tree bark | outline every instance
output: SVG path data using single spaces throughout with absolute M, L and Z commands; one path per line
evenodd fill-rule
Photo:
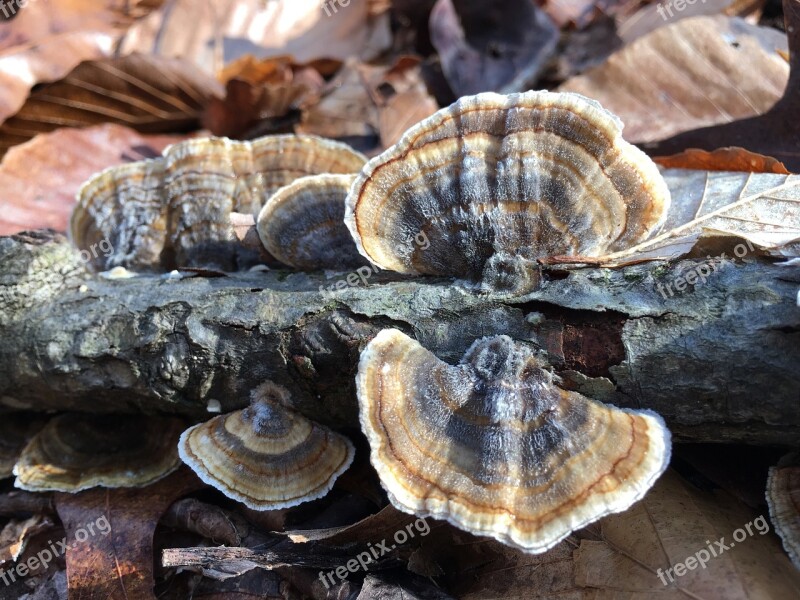
M 219 277 L 209 272 L 181 279 L 145 274 L 128 279 L 109 279 L 90 273 L 61 235 L 45 231 L 0 238 L 0 405 L 8 409 L 176 413 L 206 419 L 209 403 L 219 402 L 223 411 L 246 406 L 250 390 L 268 378 L 290 389 L 298 408 L 314 419 L 337 427 L 358 428 L 354 380 L 360 351 L 378 330 L 394 326 L 412 335 L 441 358 L 455 363 L 476 338 L 501 334 L 545 348 L 566 386 L 615 405 L 652 409 L 662 414 L 678 440 L 794 444 L 800 439 L 800 311 L 797 307 L 800 266 L 779 266 L 759 257 L 736 263 L 712 259 L 646 263 L 617 269 L 551 267 L 545 270 L 542 288 L 526 297 L 513 299 L 470 292 L 446 279 L 406 278 L 391 273 L 373 273 L 337 291 L 326 292 L 348 276 L 278 271 L 237 273 Z M 703 264 L 715 266 L 712 274 L 677 292 L 674 281 Z

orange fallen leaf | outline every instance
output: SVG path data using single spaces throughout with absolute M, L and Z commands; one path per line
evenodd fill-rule
M 749 151 L 743 148 L 736 147 L 718 148 L 712 152 L 693 148 L 671 156 L 653 157 L 654 162 L 668 168 L 697 169 L 711 171 L 735 171 L 786 174 L 791 174 L 782 163 L 776 159 Z
M 49 227 L 62 231 L 66 229 L 77 191 L 82 183 L 96 172 L 113 165 L 156 156 L 168 145 L 187 137 L 171 135 L 143 135 L 119 125 L 108 124 L 82 129 L 67 128 L 40 135 L 26 143 L 11 149 L 0 163 L 0 235 L 15 233 L 22 230 Z

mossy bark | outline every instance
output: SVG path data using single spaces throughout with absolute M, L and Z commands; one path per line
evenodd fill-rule
M 247 405 L 249 391 L 268 378 L 289 388 L 300 410 L 323 423 L 345 428 L 358 428 L 354 381 L 360 350 L 381 328 L 396 327 L 412 335 L 443 359 L 455 363 L 476 338 L 501 334 L 545 348 L 565 384 L 595 398 L 622 406 L 653 409 L 663 415 L 678 440 L 791 444 L 800 438 L 800 311 L 797 305 L 800 266 L 779 266 L 765 259 L 725 263 L 705 279 L 671 296 L 664 288 L 698 264 L 691 260 L 674 263 L 653 262 L 614 270 L 589 268 L 545 272 L 542 288 L 526 297 L 513 299 L 470 292 L 445 279 L 409 278 L 377 272 L 337 291 L 325 291 L 347 276 L 273 271 L 214 276 L 210 273 L 179 279 L 156 275 L 112 280 L 90 273 L 62 236 L 47 231 L 0 238 L 0 407 L 17 410 L 134 411 L 178 413 L 204 419 L 210 401 L 217 400 L 224 411 Z

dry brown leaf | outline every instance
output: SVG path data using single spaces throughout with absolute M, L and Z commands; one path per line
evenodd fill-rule
M 12 520 L 7 523 L 0 533 L 0 565 L 12 561 L 16 561 L 23 552 L 29 539 L 41 532 L 45 531 L 53 527 L 53 522 L 47 517 L 43 515 L 33 515 L 27 519 L 19 521 Z
M 259 60 L 249 55 L 228 66 L 219 76 L 226 86 L 225 98 L 213 98 L 203 116 L 203 126 L 216 135 L 251 138 L 267 133 L 290 132 L 294 123 L 285 117 L 303 105 L 316 103 L 325 81 L 316 67 L 294 63 L 290 57 L 281 57 Z M 272 119 L 275 123 L 263 123 Z M 319 65 L 324 69 L 330 65 Z
M 0 157 L 10 148 L 26 141 L 38 134 L 54 130 L 59 127 L 79 127 L 109 122 L 122 124 L 147 133 L 184 131 L 196 128 L 203 110 L 213 96 L 222 96 L 221 86 L 216 80 L 184 61 L 135 54 L 117 59 L 105 59 L 82 63 L 60 81 L 49 84 L 34 91 L 19 111 L 0 126 Z
M 75 202 L 75 194 L 82 183 L 94 173 L 109 166 L 159 155 L 166 146 L 187 136 L 147 136 L 118 125 L 108 124 L 84 129 L 60 129 L 48 134 L 43 134 L 26 143 L 11 149 L 0 162 L 0 235 L 8 235 L 22 230 L 49 227 L 62 231 L 66 229 L 70 214 Z
M 777 54 L 777 50 L 786 48 L 786 38 L 775 30 L 751 25 L 738 18 L 715 16 L 687 19 L 658 29 L 616 52 L 603 64 L 564 83 L 558 90 L 578 92 L 597 100 L 625 123 L 624 137 L 630 142 L 646 142 L 661 139 L 679 132 L 760 114 L 768 110 L 780 97 L 787 83 L 789 70 L 785 61 Z
M 495 599 L 516 600 L 546 599 L 597 600 L 656 598 L 667 600 L 693 598 L 712 599 L 795 598 L 800 594 L 800 574 L 793 569 L 769 523 L 766 512 L 756 513 L 720 490 L 713 492 L 701 491 L 680 478 L 674 471 L 667 471 L 642 500 L 623 513 L 608 516 L 592 526 L 576 532 L 548 552 L 537 555 L 526 554 L 488 539 L 475 537 L 446 525 L 434 528 L 411 559 L 410 568 L 425 576 L 432 567 L 442 568 L 444 574 L 439 581 L 458 598 L 473 600 Z M 715 557 L 710 555 L 704 570 L 696 566 L 679 577 L 675 576 L 675 567 L 711 544 L 715 549 L 717 540 L 730 548 Z M 749 525 L 751 532 L 740 544 L 732 539 L 735 534 L 738 540 Z M 659 568 L 667 584 L 662 584 Z M 673 581 L 665 574 L 669 568 Z
M 758 514 L 723 492 L 701 492 L 669 470 L 656 484 L 646 497 L 626 512 L 603 519 L 599 524 L 600 539 L 595 541 L 583 539 L 574 555 L 576 584 L 592 590 L 592 600 L 615 599 L 625 597 L 657 597 L 665 600 L 693 598 L 724 598 L 728 600 L 750 600 L 754 598 L 800 598 L 800 576 L 783 552 L 769 522 L 766 508 Z
M 62 35 L 56 43 L 42 43 L 12 52 L 7 52 L 0 56 L 0 121 L 3 121 L 18 110 L 24 103 L 31 89 L 35 84 L 57 80 L 65 75 L 83 60 L 98 59 L 109 55 L 113 44 L 112 36 L 103 33 L 89 32 L 77 32 Z
M 326 137 L 347 139 L 367 153 L 375 153 L 395 143 L 406 130 L 438 109 L 437 103 L 428 92 L 421 75 L 419 59 L 412 57 L 402 57 L 390 68 L 366 65 L 354 60 L 349 61 L 323 91 L 321 102 L 305 109 L 302 121 L 296 128 L 298 133 L 312 133 Z
M 700 16 L 723 14 L 729 16 L 739 16 L 743 17 L 759 11 L 763 6 L 763 0 L 705 0 L 683 3 L 681 11 L 676 9 L 675 0 L 658 2 L 644 3 L 632 13 L 626 11 L 622 14 L 616 15 L 616 22 L 618 26 L 618 34 L 623 41 L 628 44 L 658 28 L 685 19 Z
M 784 11 L 786 30 L 790 32 L 789 43 L 792 67 L 790 77 L 782 98 L 765 114 L 742 120 L 680 133 L 669 139 L 649 145 L 651 152 L 658 154 L 669 154 L 689 148 L 700 148 L 708 150 L 726 146 L 742 146 L 751 151 L 774 157 L 783 162 L 791 171 L 800 171 L 800 93 L 800 0 L 784 0 Z
M 299 530 L 299 529 L 287 531 L 286 534 L 293 543 L 317 542 L 321 541 L 330 546 L 346 546 L 352 544 L 363 544 L 391 537 L 394 532 L 402 529 L 417 519 L 417 517 L 399 511 L 391 505 L 387 505 L 377 513 L 369 516 L 351 525 L 324 529 Z
M 264 57 L 290 54 L 301 63 L 319 58 L 344 59 L 351 56 L 367 59 L 375 57 L 389 47 L 391 41 L 387 14 L 371 15 L 369 0 L 350 0 L 346 6 L 339 0 L 293 0 L 289 1 L 255 0 L 174 0 L 130 28 L 121 43 L 120 49 L 125 54 L 135 51 L 189 59 L 211 73 L 218 71 L 226 64 L 246 54 Z
M 20 109 L 34 84 L 54 81 L 64 76 L 82 61 L 109 56 L 113 50 L 115 40 L 127 26 L 153 8 L 156 3 L 152 0 L 142 1 L 113 0 L 98 7 L 96 0 L 51 0 L 47 2 L 29 1 L 11 21 L 0 22 L 0 123 Z M 11 12 L 18 6 L 18 2 L 4 2 L 4 10 Z
M 800 176 L 757 173 L 742 173 L 676 170 L 662 171 L 673 198 L 665 223 L 648 240 L 629 249 L 603 257 L 600 261 L 612 265 L 657 258 L 674 259 L 690 252 L 702 236 L 741 238 L 762 249 L 781 255 L 793 255 L 793 250 L 782 250 L 800 238 Z
M 698 149 L 689 149 L 683 152 L 669 156 L 653 157 L 654 162 L 666 168 L 692 169 L 697 170 L 750 172 L 764 173 L 791 174 L 782 163 L 773 158 L 759 154 L 737 147 L 729 147 L 727 148 L 720 148 L 710 152 Z
M 153 590 L 153 534 L 160 517 L 176 499 L 202 487 L 198 479 L 187 469 L 183 468 L 157 483 L 142 489 L 95 489 L 73 494 L 58 494 L 55 499 L 58 513 L 64 525 L 68 547 L 66 554 L 69 596 L 86 600 L 156 599 Z
M 3 13 L 13 18 L 0 24 L 0 53 L 12 48 L 55 42 L 62 35 L 78 31 L 111 32 L 120 32 L 155 8 L 160 2 L 156 0 L 109 0 L 99 5 L 95 0 L 50 0 L 46 2 L 35 0 L 29 0 L 20 8 L 20 2 L 8 2 L 3 5 Z

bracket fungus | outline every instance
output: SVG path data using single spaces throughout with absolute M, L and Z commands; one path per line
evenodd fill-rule
M 379 267 L 403 273 L 448 276 L 479 283 L 482 289 L 524 294 L 538 285 L 538 259 L 557 255 L 598 256 L 628 247 L 646 238 L 665 218 L 670 199 L 668 189 L 655 164 L 644 153 L 621 138 L 622 122 L 594 101 L 577 94 L 538 91 L 507 95 L 488 93 L 463 98 L 409 129 L 398 143 L 370 161 L 359 174 L 348 197 L 345 220 L 362 254 Z M 425 233 L 432 244 L 424 251 L 408 241 L 418 232 Z
M 355 268 L 366 264 L 365 259 L 360 255 L 350 234 L 343 221 L 346 197 L 356 175 L 323 174 L 300 178 L 280 189 L 270 197 L 260 212 L 257 221 L 258 234 L 264 246 L 271 255 L 284 264 L 302 270 Z
M 290 507 L 322 497 L 330 491 L 335 481 L 351 464 L 355 450 L 348 439 L 304 417 L 288 405 L 288 390 L 267 381 L 253 391 L 251 404 L 248 408 L 219 416 L 190 428 L 181 435 L 178 448 L 181 459 L 206 483 L 255 510 L 270 510 Z
M 668 464 L 671 450 L 670 435 L 660 416 L 650 412 L 625 410 L 608 406 L 557 386 L 557 379 L 531 350 L 506 336 L 478 339 L 457 366 L 449 366 L 401 331 L 390 329 L 381 331 L 361 354 L 357 382 L 361 424 L 371 446 L 371 460 L 393 505 L 402 511 L 446 520 L 460 528 L 533 553 L 545 552 L 573 531 L 610 513 L 621 512 L 643 497 Z
M 770 468 L 766 492 L 766 497 L 772 522 L 776 531 L 781 538 L 785 549 L 796 568 L 800 570 L 800 453 L 794 453 L 783 457 L 776 467 Z
M 260 138 L 249 142 L 217 138 L 190 139 L 165 148 L 162 157 L 109 168 L 88 180 L 79 191 L 70 224 L 70 237 L 79 250 L 89 252 L 92 265 L 101 270 L 119 266 L 135 269 L 170 269 L 176 266 L 203 266 L 215 264 L 227 269 L 236 262 L 235 252 L 245 252 L 238 245 L 231 221 L 231 212 L 256 215 L 268 198 L 280 188 L 303 176 L 325 173 L 356 173 L 366 161 L 365 157 L 344 144 L 309 135 L 279 135 Z M 105 240 L 110 250 L 98 252 L 98 245 Z
M 28 491 L 52 491 L 75 492 L 98 486 L 113 488 L 118 487 L 144 487 L 171 473 L 181 465 L 175 446 L 184 425 L 179 419 L 153 417 L 142 415 L 89 415 L 68 414 L 54 417 L 30 441 L 22 452 L 14 468 L 15 486 Z

